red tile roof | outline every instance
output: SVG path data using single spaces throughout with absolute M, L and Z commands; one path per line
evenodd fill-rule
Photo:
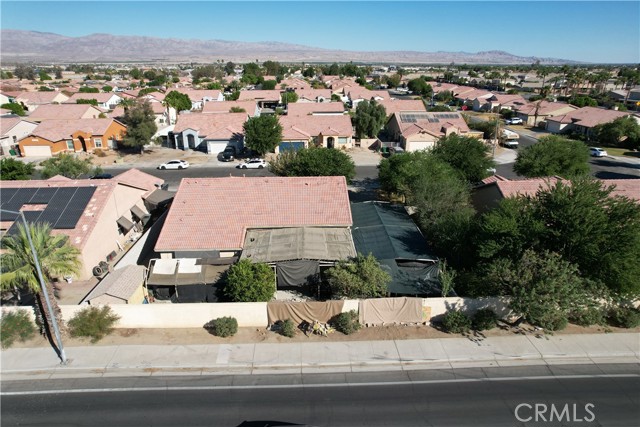
M 228 101 L 212 102 L 208 102 L 203 106 L 202 113 L 229 113 L 231 108 L 236 107 L 245 109 L 247 115 L 253 116 L 257 106 L 256 100 L 249 100 L 247 101 Z
M 563 103 L 543 101 L 539 103 L 538 111 L 538 115 L 544 116 L 549 115 L 553 113 L 568 107 L 572 107 L 575 111 L 579 108 L 569 104 Z M 517 108 L 517 111 L 522 114 L 529 115 L 534 115 L 537 107 L 537 103 L 530 103 Z
M 155 247 L 157 252 L 202 250 L 242 249 L 246 230 L 250 228 L 275 228 L 317 226 L 352 226 L 352 220 L 345 177 L 227 177 L 223 178 L 184 178 L 179 187 Z
M 630 115 L 632 113 L 613 110 L 609 110 L 593 107 L 583 107 L 581 108 L 566 114 L 557 116 L 549 117 L 545 120 L 549 121 L 563 123 L 574 123 L 580 126 L 590 128 L 600 124 L 611 122 L 618 118 Z
M 640 179 L 606 179 L 602 181 L 605 186 L 614 186 L 613 190 L 611 194 L 614 196 L 623 196 L 636 201 L 640 202 Z
M 79 130 L 97 136 L 103 135 L 114 120 L 106 118 L 104 119 L 88 119 L 66 120 L 46 120 L 39 124 L 30 134 L 47 139 L 54 142 L 66 139 L 70 139 L 72 134 Z
M 178 88 L 176 89 L 171 89 L 180 93 L 188 95 L 191 101 L 194 102 L 202 101 L 205 97 L 210 98 L 217 99 L 220 97 L 221 91 L 219 90 L 202 90 L 186 88 Z
M 111 100 L 111 98 L 115 95 L 116 99 L 121 97 L 111 92 L 107 93 L 80 93 L 80 92 L 72 95 L 65 103 L 70 104 L 77 103 L 77 100 L 94 99 L 99 103 L 105 103 Z
M 248 112 L 243 113 L 211 114 L 194 113 L 179 115 L 173 132 L 176 133 L 182 132 L 187 129 L 197 130 L 200 137 L 205 137 L 208 139 L 226 139 L 235 137 L 244 134 L 243 126 L 248 117 Z
M 148 191 L 142 196 L 144 197 L 159 188 L 164 182 L 164 180 L 136 169 L 130 169 L 112 178 L 112 180 L 120 184 L 144 190 Z
M 34 111 L 29 114 L 28 119 L 37 121 L 52 120 L 66 120 L 81 119 L 85 114 L 90 113 L 93 117 L 91 118 L 98 118 L 102 111 L 92 105 L 82 104 L 45 104 L 37 107 Z
M 422 100 L 409 100 L 387 99 L 376 101 L 376 102 L 384 106 L 386 111 L 387 117 L 397 112 L 406 111 L 416 111 L 425 112 L 426 108 Z
M 314 89 L 308 88 L 306 89 L 299 89 L 294 92 L 298 95 L 298 99 L 305 99 L 310 100 L 315 102 L 320 96 L 328 100 L 330 99 L 332 94 L 330 89 Z
M 239 101 L 254 100 L 279 101 L 281 97 L 281 90 L 241 90 L 238 99 Z
M 308 116 L 288 115 L 278 117 L 280 123 L 283 129 L 283 139 L 296 139 L 306 135 L 305 139 L 311 136 L 325 135 L 340 136 L 353 136 L 353 129 L 350 117 L 347 115 L 314 115 Z
M 58 92 L 53 91 L 39 92 L 19 92 L 14 95 L 16 99 L 22 101 L 27 104 L 51 104 L 55 99 L 61 95 L 65 98 L 67 98 L 67 96 Z
M 314 102 L 310 103 L 301 103 L 291 103 L 287 105 L 287 116 L 304 116 L 316 113 L 339 113 L 344 114 L 345 110 L 344 104 L 341 102 L 326 102 L 318 103 Z

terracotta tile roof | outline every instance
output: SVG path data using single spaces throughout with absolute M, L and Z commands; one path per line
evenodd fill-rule
M 545 116 L 561 110 L 567 108 L 572 107 L 575 111 L 579 108 L 568 104 L 555 102 L 541 101 L 538 110 L 538 115 Z M 521 114 L 530 115 L 535 115 L 536 105 L 538 103 L 529 103 L 519 107 L 518 107 L 516 111 Z
M 130 169 L 116 176 L 112 180 L 120 184 L 140 189 L 148 191 L 141 197 L 145 197 L 158 188 L 164 183 L 164 180 L 136 169 Z
M 117 99 L 121 97 L 110 92 L 108 93 L 83 93 L 79 92 L 72 95 L 65 103 L 70 104 L 76 103 L 77 100 L 92 99 L 96 99 L 98 103 L 105 103 L 109 101 L 115 95 Z
M 309 116 L 291 115 L 286 116 L 279 116 L 279 121 L 283 129 L 283 139 L 295 139 L 306 135 L 307 138 L 321 134 L 325 135 L 342 136 L 353 136 L 353 129 L 350 117 L 347 115 L 313 115 Z
M 487 98 L 493 95 L 492 93 L 484 90 L 478 89 L 473 88 L 471 91 L 465 91 L 461 93 L 456 93 L 455 96 L 456 99 L 461 99 L 466 100 L 464 99 L 472 100 L 478 98 Z
M 238 101 L 255 100 L 278 101 L 281 99 L 281 90 L 242 90 L 239 94 Z
M 253 116 L 254 112 L 256 111 L 257 105 L 256 101 L 252 100 L 246 101 L 231 101 L 209 102 L 203 105 L 202 113 L 229 113 L 231 108 L 235 107 L 244 109 L 248 115 Z
M 35 121 L 54 120 L 67 120 L 80 119 L 87 114 L 91 114 L 92 118 L 97 118 L 103 111 L 91 105 L 83 104 L 47 104 L 38 106 L 34 111 L 29 114 L 28 118 Z
M 187 129 L 197 130 L 200 137 L 205 137 L 208 139 L 226 139 L 240 136 L 244 134 L 243 126 L 248 117 L 248 112 L 246 113 L 208 114 L 197 113 L 183 114 L 179 115 L 173 133 L 179 133 Z
M 615 196 L 623 196 L 636 201 L 640 202 L 640 179 L 606 179 L 602 181 L 605 186 L 615 186 L 611 194 Z
M 88 119 L 66 120 L 47 120 L 39 124 L 30 134 L 47 139 L 54 142 L 71 138 L 71 135 L 77 131 L 87 132 L 96 136 L 103 135 L 114 120 L 106 118 L 104 119 Z
M 310 103 L 291 103 L 287 105 L 287 116 L 304 116 L 316 113 L 339 113 L 344 114 L 345 110 L 344 104 L 341 102 L 325 102 L 319 103 L 314 102 Z
M 384 106 L 386 111 L 387 117 L 397 112 L 406 111 L 415 111 L 426 112 L 426 108 L 422 100 L 408 100 L 388 99 L 383 100 L 375 102 Z
M 220 90 L 192 89 L 188 88 L 178 88 L 176 89 L 171 89 L 180 93 L 188 95 L 192 102 L 196 102 L 204 100 L 205 96 L 207 98 L 219 99 L 221 92 Z
M 500 175 L 493 175 L 491 176 L 486 178 L 481 181 L 481 185 L 486 185 L 490 184 L 494 182 L 501 181 L 507 181 L 508 179 Z
M 283 80 L 276 86 L 279 88 L 284 87 L 281 85 L 286 85 L 286 88 L 295 88 L 296 92 L 299 90 L 307 90 L 311 89 L 311 85 L 303 79 L 295 78 L 288 78 Z
M 526 196 L 535 196 L 538 190 L 551 188 L 559 181 L 565 181 L 559 177 L 549 177 L 547 178 L 540 178 L 521 180 L 512 180 L 496 181 L 495 184 L 504 198 L 511 197 L 515 197 L 519 195 Z
M 581 108 L 566 114 L 557 116 L 549 117 L 545 120 L 549 121 L 563 123 L 574 123 L 580 126 L 590 128 L 596 126 L 596 125 L 610 122 L 618 118 L 630 115 L 632 113 L 626 112 L 622 112 L 614 110 L 609 110 L 593 107 L 583 107 Z
M 163 114 L 166 112 L 166 108 L 162 103 L 158 102 L 151 102 L 149 103 L 154 114 Z
M 461 86 L 453 84 L 445 83 L 430 83 L 435 94 L 446 91 L 455 92 L 456 89 L 461 87 Z
M 335 75 L 324 75 L 320 77 L 320 80 L 324 83 L 331 82 L 331 81 L 339 79 L 339 76 Z
M 15 126 L 23 120 L 19 117 L 6 117 L 4 118 L 0 118 L 0 135 L 4 135 Z
M 454 128 L 460 131 L 458 133 L 462 134 L 470 132 L 469 128 L 461 114 L 456 112 L 443 113 L 435 112 L 426 113 L 426 118 L 421 118 L 414 122 L 403 122 L 398 118 L 401 133 L 405 138 L 420 133 L 428 133 L 436 137 L 440 137 L 445 135 L 444 129 Z M 443 118 L 444 115 L 449 116 L 455 115 L 455 117 L 451 117 Z M 397 117 L 399 113 L 395 113 Z M 430 117 L 432 121 L 428 121 Z M 432 120 L 437 118 L 437 121 Z
M 307 89 L 302 89 L 294 91 L 298 95 L 299 99 L 305 99 L 310 100 L 315 102 L 320 96 L 328 100 L 330 99 L 332 94 L 330 89 L 313 89 L 309 88 Z
M 389 99 L 390 97 L 388 91 L 381 90 L 373 91 L 360 86 L 355 86 L 348 89 L 347 92 L 348 97 L 352 100 L 362 99 L 369 100 L 379 97 L 383 99 Z
M 246 230 L 250 228 L 275 228 L 317 226 L 352 226 L 352 220 L 345 177 L 228 177 L 224 178 L 183 178 L 154 249 L 159 252 L 205 250 L 242 249 Z
M 51 91 L 45 92 L 19 92 L 14 95 L 16 99 L 25 103 L 26 104 L 51 104 L 57 97 L 61 95 L 66 98 L 66 95 L 64 95 L 59 92 Z

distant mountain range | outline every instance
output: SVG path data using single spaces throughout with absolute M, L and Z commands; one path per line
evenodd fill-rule
M 503 51 L 489 51 L 473 53 L 459 52 L 379 51 L 370 52 L 358 51 L 333 50 L 278 42 L 245 42 L 218 40 L 190 40 L 136 36 L 119 36 L 107 34 L 95 34 L 79 37 L 69 37 L 52 33 L 6 29 L 2 29 L 0 35 L 1 39 L 0 50 L 2 63 L 15 62 L 96 62 L 100 63 L 113 62 L 162 62 L 166 63 L 189 62 L 214 62 L 218 60 L 244 62 L 272 60 L 282 62 L 347 62 L 413 64 L 448 64 L 452 62 L 459 64 L 529 64 L 539 61 L 543 64 L 561 64 L 576 63 L 576 61 L 552 58 L 524 57 L 513 55 Z

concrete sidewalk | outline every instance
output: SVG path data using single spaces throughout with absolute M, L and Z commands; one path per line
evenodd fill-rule
M 204 345 L 143 345 L 73 347 L 65 349 L 70 363 L 62 367 L 52 348 L 23 348 L 4 350 L 1 355 L 3 380 L 20 380 L 64 378 L 138 376 L 321 373 L 439 369 L 473 367 L 493 367 L 527 365 L 614 363 L 640 363 L 640 333 L 635 333 L 541 336 L 521 335 L 505 337 L 339 342 L 228 344 Z

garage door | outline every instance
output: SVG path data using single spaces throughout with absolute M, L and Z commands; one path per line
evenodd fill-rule
M 24 151 L 23 155 L 26 157 L 52 157 L 50 146 L 29 146 L 25 145 L 24 147 L 23 145 Z
M 223 152 L 228 143 L 225 141 L 219 142 L 221 141 L 208 141 L 208 154 L 217 155 L 222 152 Z
M 420 150 L 429 149 L 433 147 L 433 142 L 429 141 L 411 141 L 407 143 L 407 151 L 416 151 Z
M 283 142 L 279 144 L 279 152 L 292 151 L 297 151 L 303 148 L 304 148 L 304 142 L 301 141 L 297 142 L 293 141 L 295 142 Z

